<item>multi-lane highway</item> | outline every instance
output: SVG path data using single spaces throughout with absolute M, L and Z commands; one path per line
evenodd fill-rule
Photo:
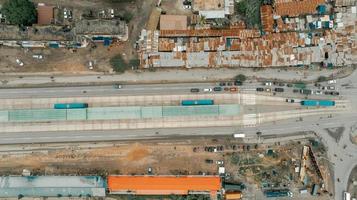
M 196 135 L 230 135 L 236 132 L 244 132 L 249 136 L 256 136 L 256 132 L 260 131 L 268 135 L 273 134 L 277 135 L 302 131 L 314 131 L 321 137 L 323 142 L 328 148 L 329 159 L 333 163 L 334 169 L 335 187 L 336 199 L 342 199 L 342 193 L 347 187 L 348 176 L 352 169 L 357 163 L 357 153 L 356 145 L 352 144 L 350 138 L 350 134 L 357 122 L 357 86 L 354 80 L 357 80 L 357 72 L 354 72 L 351 76 L 337 81 L 336 87 L 342 95 L 335 98 L 348 100 L 350 103 L 345 111 L 331 115 L 323 113 L 316 116 L 307 116 L 299 119 L 294 117 L 286 120 L 276 121 L 261 124 L 257 123 L 254 127 L 241 126 L 231 127 L 187 128 L 148 129 L 120 130 L 92 131 L 70 131 L 19 133 L 0 133 L 0 144 L 7 144 L 49 142 L 99 141 L 112 140 L 141 139 L 150 138 Z M 118 96 L 123 95 L 128 96 L 147 95 L 188 94 L 191 88 L 199 88 L 200 90 L 217 86 L 217 83 L 182 83 L 180 84 L 162 84 L 140 85 L 125 85 L 120 89 L 116 89 L 111 86 L 100 86 L 41 88 L 5 89 L 0 89 L 0 98 L 5 99 L 32 98 L 48 98 L 94 96 L 98 97 L 107 96 Z M 326 128 L 345 127 L 345 130 L 339 142 L 327 134 Z M 244 92 L 255 92 L 255 87 L 261 87 L 262 83 L 256 82 L 246 84 L 239 89 Z M 293 96 L 301 98 L 305 96 L 298 94 L 293 94 L 290 88 L 285 87 L 287 92 L 276 95 L 281 95 L 285 97 Z M 315 95 L 309 98 L 331 98 L 334 96 L 326 95 Z

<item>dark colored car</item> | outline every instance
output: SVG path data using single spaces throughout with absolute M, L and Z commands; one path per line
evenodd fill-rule
M 222 88 L 220 87 L 214 87 L 213 90 L 216 91 L 222 91 Z
M 287 83 L 287 87 L 293 87 L 293 84 L 289 83 L 288 85 Z
M 194 93 L 195 93 L 199 92 L 199 88 L 192 88 L 190 91 Z
M 275 88 L 274 91 L 277 92 L 284 92 L 284 88 Z
M 226 83 L 225 82 L 221 82 L 220 81 L 219 86 L 226 86 Z
M 227 82 L 227 86 L 232 86 L 234 84 L 231 82 Z
M 335 93 L 331 91 L 327 91 L 326 90 L 325 95 L 333 95 Z
M 280 83 L 277 85 L 281 86 L 285 86 L 285 83 Z
M 213 162 L 214 161 L 210 159 L 206 159 L 205 162 L 208 164 L 212 164 Z
M 339 92 L 332 92 L 333 94 L 331 95 L 338 96 L 339 94 Z
M 256 88 L 256 91 L 261 92 L 265 91 L 264 90 L 264 88 Z
M 224 90 L 225 91 L 229 91 L 229 87 L 225 87 Z
M 299 93 L 301 91 L 299 89 L 295 89 L 294 88 L 293 93 Z
M 238 80 L 237 79 L 234 83 L 235 86 L 240 86 L 244 84 L 240 81 Z

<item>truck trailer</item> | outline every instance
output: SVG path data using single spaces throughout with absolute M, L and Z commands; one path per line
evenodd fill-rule
M 203 105 L 213 105 L 214 103 L 215 102 L 211 99 L 202 99 L 198 100 L 182 100 L 181 103 L 182 106 L 188 106 Z
M 303 100 L 302 102 L 301 100 L 301 105 L 304 106 L 317 106 L 328 107 L 335 106 L 335 101 L 329 100 Z
M 86 103 L 57 103 L 55 104 L 54 105 L 54 109 L 75 109 L 88 108 L 88 104 Z

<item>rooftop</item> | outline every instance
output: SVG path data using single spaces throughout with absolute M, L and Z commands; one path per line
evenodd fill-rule
M 89 20 L 83 20 L 85 19 L 78 21 L 75 25 L 75 30 L 76 34 L 83 35 L 125 35 L 126 33 L 126 24 L 124 21 L 118 20 L 105 20 L 101 19 Z
M 121 193 L 134 192 L 135 194 L 148 195 L 159 195 L 180 194 L 182 195 L 187 194 L 191 191 L 196 192 L 206 192 L 215 193 L 221 189 L 221 181 L 219 177 L 215 176 L 187 176 L 183 177 L 169 176 L 108 176 L 108 188 L 111 193 Z
M 37 14 L 38 22 L 36 22 L 40 25 L 47 25 L 52 23 L 53 22 L 54 14 L 54 8 L 53 6 L 39 5 L 37 8 Z
M 326 3 L 325 2 L 325 0 L 275 0 L 274 6 L 275 8 L 275 14 L 281 16 L 290 16 L 290 17 L 308 14 L 312 14 L 317 12 L 316 8 L 317 8 L 318 5 Z
M 161 15 L 160 18 L 160 30 L 186 30 L 187 28 L 187 16 L 183 15 Z
M 223 0 L 193 0 L 193 9 L 196 10 L 200 11 L 207 10 L 224 10 L 225 4 L 224 5 L 225 1 Z

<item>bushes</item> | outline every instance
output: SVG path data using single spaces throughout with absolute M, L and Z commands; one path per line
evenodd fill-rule
M 122 57 L 121 55 L 117 55 L 110 59 L 110 63 L 114 71 L 119 73 L 123 73 L 128 69 L 128 65 Z
M 246 76 L 243 74 L 237 74 L 239 75 L 235 76 L 235 80 L 242 82 L 245 82 L 246 80 Z
M 20 25 L 25 26 L 30 26 L 34 23 L 36 23 L 37 13 L 35 6 L 31 1 L 27 0 L 8 0 L 8 1 L 4 3 L 2 10 L 1 10 L 6 17 L 8 21 L 12 24 Z
M 262 3 L 262 0 L 241 0 L 240 2 L 236 3 L 236 13 L 244 18 L 244 20 L 249 28 L 256 27 L 261 27 L 260 11 L 260 7 Z

